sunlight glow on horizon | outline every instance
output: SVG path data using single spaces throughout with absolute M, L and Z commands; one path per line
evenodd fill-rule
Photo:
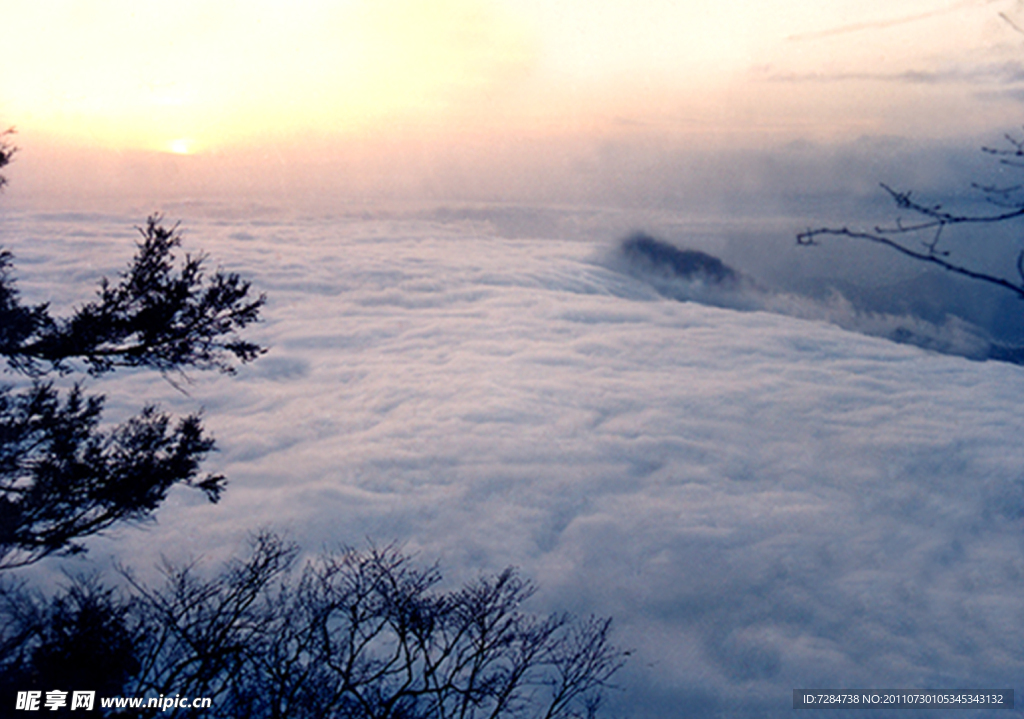
M 1007 18 L 1022 14 L 1010 0 L 904 0 L 896 7 L 882 0 L 840 0 L 826 5 L 810 0 L 742 0 L 724 5 L 692 0 L 384 0 L 308 1 L 292 4 L 255 0 L 243 7 L 223 2 L 159 2 L 47 0 L 10 9 L 5 17 L 7 54 L 20 60 L 0 68 L 0 121 L 77 146 L 190 154 L 286 142 L 420 135 L 434 142 L 461 142 L 466 136 L 653 133 L 750 137 L 854 136 L 863 132 L 954 132 L 985 113 L 946 112 L 967 98 L 1010 96 L 1011 66 L 1024 52 Z
M 182 138 L 175 140 L 170 143 L 170 151 L 175 154 L 184 155 L 192 154 L 192 140 Z

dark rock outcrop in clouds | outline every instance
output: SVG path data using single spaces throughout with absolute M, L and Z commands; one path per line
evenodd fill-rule
M 671 277 L 691 281 L 703 281 L 710 284 L 734 286 L 740 282 L 740 274 L 717 258 L 701 251 L 688 249 L 681 249 L 653 237 L 643 232 L 635 232 L 621 242 L 621 251 L 627 260 L 638 265 L 646 265 L 646 269 L 658 271 Z

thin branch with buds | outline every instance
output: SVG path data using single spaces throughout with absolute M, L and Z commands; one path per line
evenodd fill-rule
M 951 252 L 940 246 L 945 228 L 960 225 L 991 225 L 1010 221 L 1024 217 L 1024 199 L 1014 199 L 1013 195 L 1024 189 L 1024 185 L 1002 187 L 975 183 L 971 186 L 985 195 L 986 202 L 1006 210 L 993 214 L 960 214 L 946 210 L 942 204 L 927 204 L 917 201 L 912 195 L 912 191 L 899 191 L 884 183 L 880 183 L 898 208 L 913 213 L 914 220 L 909 222 L 898 216 L 890 226 L 877 225 L 871 231 L 839 227 L 823 227 L 805 230 L 796 235 L 797 245 L 812 246 L 820 244 L 819 238 L 826 236 L 844 237 L 882 245 L 913 259 L 933 264 L 947 271 L 1005 289 L 1024 299 L 1024 250 L 1019 252 L 1014 263 L 1016 278 L 1011 279 L 975 269 L 951 259 Z M 1011 147 L 1007 149 L 982 148 L 983 152 L 1000 157 L 1001 164 L 1024 168 L 1024 141 L 1007 134 L 1006 139 Z M 917 240 L 922 250 L 908 240 L 910 235 L 919 238 L 927 232 L 926 238 Z

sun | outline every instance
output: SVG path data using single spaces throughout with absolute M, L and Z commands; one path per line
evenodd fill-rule
M 173 140 L 169 144 L 170 152 L 181 155 L 188 155 L 193 153 L 193 141 L 186 138 L 181 138 Z

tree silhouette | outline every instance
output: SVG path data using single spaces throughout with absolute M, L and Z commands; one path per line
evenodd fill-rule
M 50 691 L 59 688 L 96 691 L 98 696 L 119 695 L 125 683 L 140 669 L 136 654 L 141 634 L 132 614 L 134 605 L 117 591 L 103 585 L 94 577 L 77 577 L 50 599 L 11 582 L 0 586 L 0 678 L 0 694 L 4 699 L 0 716 L 6 716 L 15 705 L 13 699 L 19 691 Z
M 176 483 L 195 486 L 216 502 L 226 482 L 222 475 L 200 475 L 200 462 L 214 446 L 196 413 L 176 421 L 151 405 L 126 422 L 110 429 L 102 426 L 103 395 L 87 395 L 79 382 L 62 393 L 52 380 L 75 372 L 98 376 L 122 367 L 145 367 L 164 373 L 214 369 L 233 373 L 236 362 L 249 362 L 261 354 L 262 348 L 241 338 L 238 332 L 257 320 L 266 297 L 252 295 L 250 284 L 233 273 L 205 273 L 205 255 L 175 257 L 181 240 L 176 227 L 164 227 L 159 216 L 150 216 L 141 232 L 135 257 L 117 282 L 102 281 L 96 300 L 80 306 L 70 317 L 52 317 L 47 305 L 26 306 L 21 303 L 12 274 L 12 253 L 0 249 L 0 351 L 9 372 L 22 378 L 22 387 L 0 386 L 0 570 L 30 564 L 52 554 L 83 551 L 80 540 L 120 522 L 149 518 Z M 14 150 L 3 137 L 0 141 L 0 168 L 8 163 Z
M 532 719 L 567 719 L 596 716 L 603 694 L 628 654 L 610 644 L 610 619 L 579 619 L 566 614 L 532 615 L 521 609 L 535 589 L 512 568 L 447 591 L 438 589 L 443 577 L 436 566 L 423 567 L 393 546 L 327 553 L 296 566 L 297 549 L 266 531 L 255 538 L 248 559 L 234 562 L 213 579 L 204 579 L 195 565 L 164 567 L 165 584 L 155 590 L 130 577 L 142 625 L 150 628 L 138 649 L 139 672 L 125 687 L 136 696 L 174 695 L 211 697 L 214 713 L 203 709 L 203 716 L 270 718 L 338 717 L 348 719 L 469 719 L 525 717 Z
M 14 129 L 10 128 L 0 133 L 0 169 L 8 165 L 17 149 L 9 143 L 10 136 L 14 134 Z M 7 184 L 6 177 L 0 174 L 0 190 Z
M 141 698 L 131 716 L 188 716 L 235 719 L 594 719 L 612 680 L 629 654 L 610 643 L 611 619 L 574 617 L 563 613 L 536 615 L 522 609 L 535 589 L 512 568 L 450 589 L 440 589 L 443 577 L 437 566 L 423 566 L 394 546 L 331 552 L 299 562 L 297 549 L 268 530 L 254 536 L 247 557 L 232 560 L 211 577 L 196 563 L 162 566 L 163 581 L 153 588 L 122 568 L 125 584 L 116 590 L 93 579 L 76 579 L 51 599 L 8 584 L 0 592 L 0 717 L 13 708 L 16 690 L 96 690 L 99 715 L 118 716 L 117 709 L 100 705 L 100 698 Z M 147 702 L 162 696 L 210 699 L 208 708 L 149 707 Z

